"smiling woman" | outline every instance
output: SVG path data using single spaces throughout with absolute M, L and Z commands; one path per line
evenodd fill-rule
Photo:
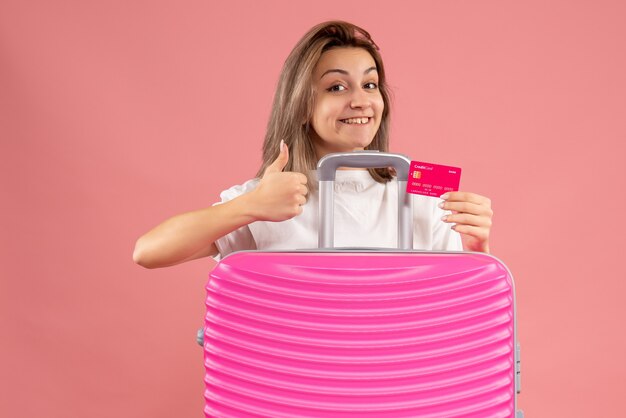
M 262 177 L 265 171 L 279 155 L 279 143 L 284 140 L 291 155 L 284 171 L 299 172 L 306 176 L 311 192 L 318 190 L 314 172 L 318 159 L 329 152 L 364 149 L 388 152 L 389 117 L 391 106 L 384 65 L 378 47 L 366 30 L 347 22 L 332 21 L 322 23 L 310 29 L 298 42 L 286 60 L 280 76 L 263 146 L 263 162 L 257 173 L 257 177 Z M 352 135 L 360 136 L 359 140 L 338 137 L 338 131 L 348 123 L 359 123 L 354 120 L 342 123 L 340 119 L 348 119 L 358 117 L 368 117 L 362 133 L 352 128 Z M 387 168 L 368 170 L 372 179 L 382 184 L 393 179 Z M 352 141 L 356 141 L 352 147 L 347 147 Z M 341 140 L 337 145 L 334 140 Z
M 367 31 L 347 22 L 332 21 L 316 25 L 302 37 L 285 61 L 279 80 L 263 145 L 263 162 L 255 178 L 224 191 L 219 202 L 210 207 L 176 216 L 160 224 L 136 241 L 134 260 L 145 267 L 163 267 L 207 256 L 218 259 L 234 251 L 255 249 L 274 250 L 318 248 L 318 190 L 315 170 L 318 160 L 329 153 L 363 150 L 388 151 L 390 103 L 383 62 L 376 45 Z M 341 169 L 337 172 L 335 204 L 336 246 L 397 247 L 397 180 L 387 168 L 372 169 Z M 442 207 L 437 199 L 413 195 L 413 244 L 415 249 L 488 251 L 488 239 L 492 213 L 488 199 L 472 193 L 450 193 Z

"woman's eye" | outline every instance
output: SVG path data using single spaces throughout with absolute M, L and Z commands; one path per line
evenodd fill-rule
M 368 83 L 365 86 L 370 89 L 375 89 L 379 86 L 376 83 L 372 82 Z M 372 87 L 367 87 L 367 86 L 371 86 Z
M 334 85 L 327 89 L 329 91 L 341 91 L 345 89 L 345 87 L 341 85 Z

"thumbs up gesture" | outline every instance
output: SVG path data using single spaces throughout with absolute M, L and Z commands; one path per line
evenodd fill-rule
M 283 172 L 284 167 L 286 166 L 289 160 L 289 151 L 284 141 L 281 141 L 279 154 L 275 161 L 267 167 L 257 187 L 250 193 L 256 220 L 279 222 L 290 219 L 302 213 L 302 206 L 306 201 L 305 197 L 308 192 L 306 185 L 307 181 L 307 177 L 303 174 L 298 172 Z

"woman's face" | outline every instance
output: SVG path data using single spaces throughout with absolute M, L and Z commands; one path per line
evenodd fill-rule
M 363 149 L 371 143 L 380 125 L 384 106 L 383 98 L 378 88 L 378 75 L 374 59 L 365 49 L 350 47 L 339 47 L 328 50 L 322 54 L 313 72 L 313 85 L 316 95 L 311 125 L 313 129 L 312 138 L 319 158 L 331 152 L 344 152 Z

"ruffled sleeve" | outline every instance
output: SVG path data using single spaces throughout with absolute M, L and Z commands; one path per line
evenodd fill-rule
M 248 225 L 245 225 L 214 241 L 218 250 L 218 254 L 212 258 L 216 261 L 220 261 L 224 257 L 232 252 L 246 250 L 257 250 L 255 241 Z M 220 195 L 221 201 L 213 204 L 213 206 L 227 202 L 253 190 L 258 185 L 259 179 L 252 179 L 241 185 L 236 185 L 224 191 Z

